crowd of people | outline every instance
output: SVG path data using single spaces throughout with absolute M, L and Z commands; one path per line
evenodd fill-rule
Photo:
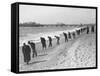
M 22 51 L 24 59 L 24 61 L 26 64 L 30 64 L 29 63 L 31 59 L 31 52 L 32 54 L 32 58 L 37 57 L 38 56 L 36 48 L 36 44 L 34 42 L 28 41 L 28 44 L 24 43 L 23 42 Z M 62 33 L 64 37 L 65 41 L 66 42 L 67 42 L 71 39 L 75 39 L 76 37 L 77 36 L 81 34 L 85 31 L 86 31 L 86 34 L 89 34 L 89 32 L 94 32 L 95 30 L 94 31 L 94 26 L 89 27 L 87 26 L 88 27 L 83 27 L 75 30 L 71 32 L 66 33 L 64 32 Z M 40 37 L 41 42 L 42 46 L 42 48 L 44 51 L 47 47 L 46 40 L 44 37 Z M 49 43 L 48 47 L 52 47 L 52 37 L 48 36 L 48 39 Z M 58 36 L 53 36 L 55 37 L 57 41 L 56 40 L 57 43 L 55 44 L 60 45 L 60 37 Z

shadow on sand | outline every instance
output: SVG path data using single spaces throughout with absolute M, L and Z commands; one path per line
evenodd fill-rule
M 42 55 L 37 55 L 40 56 L 44 56 L 49 54 L 40 54 Z
M 40 61 L 36 61 L 28 64 L 31 65 L 43 62 L 47 61 L 48 60 L 44 60 Z

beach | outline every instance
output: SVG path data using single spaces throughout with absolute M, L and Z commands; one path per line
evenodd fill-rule
M 53 47 L 48 47 L 49 41 L 48 43 L 48 39 L 46 42 L 47 44 L 47 48 L 44 50 L 42 50 L 42 46 L 40 42 L 38 41 L 36 44 L 36 48 L 38 55 L 37 57 L 33 58 L 31 58 L 31 62 L 30 60 L 29 65 L 26 65 L 23 60 L 22 48 L 20 46 L 19 51 L 19 70 L 22 71 L 32 71 L 41 70 L 58 69 L 64 69 L 77 68 L 94 67 L 96 66 L 96 39 L 96 34 L 95 32 L 93 33 L 86 34 L 86 31 L 80 35 L 79 37 L 77 34 L 75 39 L 73 38 L 68 40 L 68 42 L 65 42 L 64 37 L 62 34 L 58 35 L 60 36 L 60 45 L 58 45 L 56 44 L 56 40 L 57 39 L 53 38 Z M 59 33 L 61 33 L 66 29 L 63 29 L 62 31 L 61 29 Z

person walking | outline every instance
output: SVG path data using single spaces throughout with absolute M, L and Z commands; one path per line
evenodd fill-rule
M 69 31 L 68 34 L 69 39 L 71 39 L 71 33 Z
M 29 45 L 27 45 L 24 43 L 22 47 L 22 52 L 24 57 L 24 61 L 28 66 L 30 59 L 31 61 L 31 47 L 30 49 Z
M 49 35 L 48 37 L 49 41 L 49 47 L 52 47 L 52 39 Z
M 89 27 L 87 25 L 87 34 L 89 34 Z
M 60 41 L 60 37 L 59 36 L 55 36 L 57 40 L 57 45 L 59 45 L 60 44 L 59 39 Z
M 65 38 L 65 42 L 68 41 L 68 38 L 66 33 L 64 31 L 63 34 Z
M 33 52 L 32 57 L 35 58 L 33 57 L 37 56 L 37 51 L 36 50 L 35 43 L 33 42 L 28 41 L 28 44 L 31 46 L 32 50 L 32 54 Z
M 75 32 L 73 32 L 72 35 L 73 35 L 73 39 L 75 39 Z
M 46 49 L 46 42 L 45 38 L 41 37 L 40 37 L 42 45 L 43 50 Z

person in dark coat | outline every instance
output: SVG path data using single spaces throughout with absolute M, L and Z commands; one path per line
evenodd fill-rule
M 83 33 L 85 30 L 85 26 L 83 29 Z
M 36 55 L 37 57 L 37 52 L 35 47 L 35 43 L 33 42 L 28 41 L 28 44 L 31 46 L 33 54 L 32 55 L 33 59 Z
M 81 31 L 79 28 L 79 36 L 81 32 Z
M 75 32 L 72 33 L 73 37 L 74 39 L 75 37 Z
M 48 37 L 49 41 L 49 47 L 52 47 L 52 39 L 49 35 Z
M 87 25 L 87 35 L 89 32 L 89 27 Z
M 28 66 L 30 59 L 31 61 L 31 47 L 30 49 L 29 45 L 27 45 L 24 43 L 22 47 L 22 51 L 24 58 L 24 62 L 27 63 Z
M 77 31 L 77 35 L 80 35 L 80 31 L 81 33 L 80 29 L 78 30 Z
M 68 41 L 68 38 L 66 33 L 64 31 L 63 34 L 65 38 L 65 42 Z
M 42 45 L 42 48 L 45 49 L 46 49 L 46 42 L 45 38 L 41 37 L 40 37 Z
M 44 37 L 43 39 L 43 43 L 45 50 L 46 48 L 46 41 Z
M 78 30 L 76 30 L 77 36 L 78 34 Z
M 57 40 L 57 45 L 59 45 L 60 44 L 59 39 L 60 41 L 60 37 L 59 36 L 55 36 Z
M 69 31 L 68 34 L 69 39 L 71 39 L 71 33 Z
M 81 30 L 81 33 L 83 33 L 83 28 L 79 29 Z

